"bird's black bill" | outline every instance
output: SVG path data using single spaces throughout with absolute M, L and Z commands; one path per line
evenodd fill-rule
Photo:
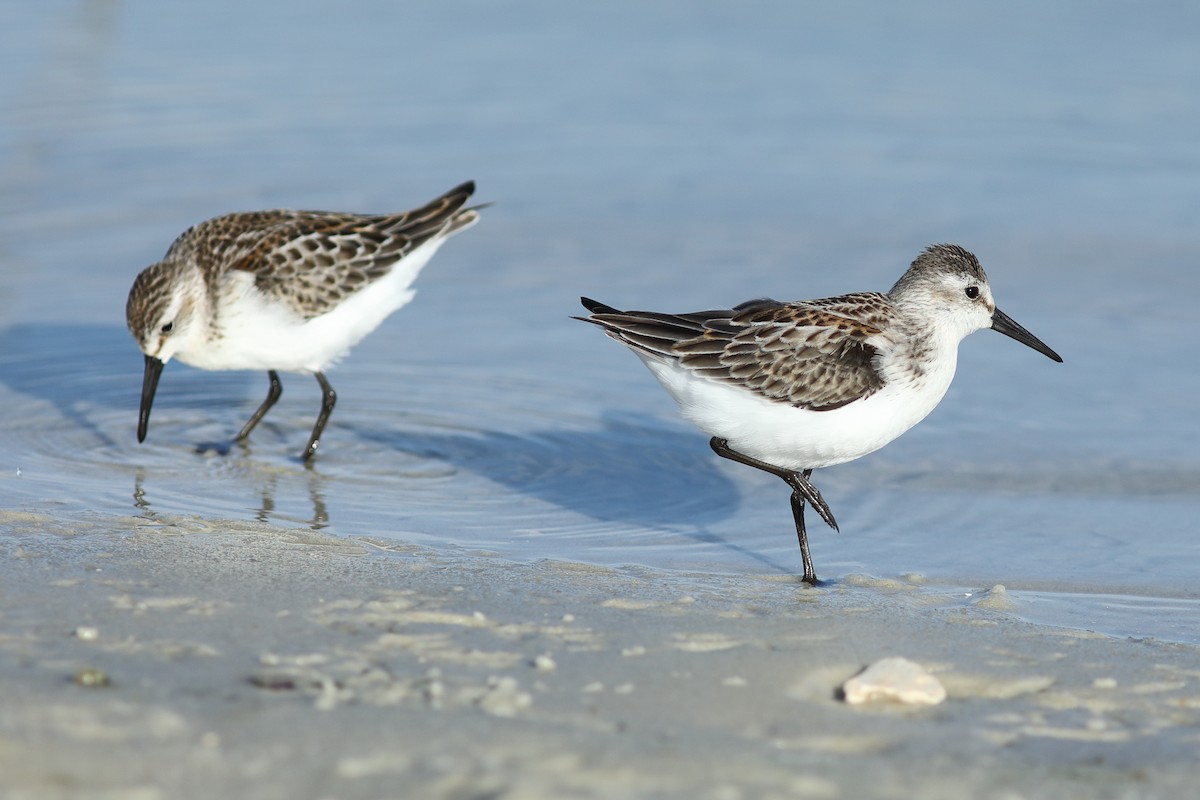
M 992 315 L 992 329 L 1028 346 L 1057 362 L 1062 363 L 1063 359 L 1058 354 L 1039 339 L 997 308 Z
M 137 438 L 139 443 L 143 442 L 146 436 L 151 409 L 157 386 L 165 362 L 151 356 L 145 355 L 145 368 L 138 423 Z

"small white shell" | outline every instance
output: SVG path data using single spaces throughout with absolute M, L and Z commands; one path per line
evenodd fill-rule
M 935 705 L 945 700 L 946 692 L 940 681 L 917 663 L 901 657 L 888 657 L 874 663 L 844 683 L 842 689 L 845 701 L 850 704 L 859 704 L 878 699 L 885 699 L 905 704 L 924 705 Z

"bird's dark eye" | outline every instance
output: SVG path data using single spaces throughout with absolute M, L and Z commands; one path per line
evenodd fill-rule
M 968 298 L 972 300 L 977 299 L 980 295 L 980 290 L 978 286 L 969 286 L 965 288 L 965 293 Z
M 161 334 L 169 334 L 173 331 L 174 325 L 173 321 L 164 324 L 161 328 Z

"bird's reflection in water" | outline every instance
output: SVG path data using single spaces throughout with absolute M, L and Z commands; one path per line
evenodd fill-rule
M 134 505 L 143 516 L 152 520 L 155 516 L 150 503 L 145 496 L 144 482 L 145 478 L 145 470 L 140 468 L 135 471 L 135 482 L 133 494 Z
M 275 497 L 280 494 L 280 481 L 288 482 L 295 475 L 274 473 L 265 476 L 257 493 L 259 497 L 258 506 L 252 510 L 254 520 L 261 523 L 290 522 L 302 522 L 315 532 L 330 527 L 330 517 L 324 489 L 324 479 L 312 469 L 306 469 L 304 473 L 308 500 L 307 517 L 297 516 L 285 505 L 281 508 Z M 146 489 L 147 474 L 144 468 L 135 471 L 135 481 L 132 495 L 134 506 L 146 520 L 160 521 L 160 512 L 150 498 Z
M 311 517 L 306 521 L 311 530 L 321 530 L 330 526 L 328 510 L 323 489 L 323 479 L 310 467 L 305 470 L 308 496 L 312 511 Z M 288 515 L 286 509 L 278 510 L 275 498 L 280 478 L 280 474 L 272 474 L 265 479 L 260 490 L 260 504 L 255 513 L 256 521 L 267 523 L 280 519 L 296 519 Z

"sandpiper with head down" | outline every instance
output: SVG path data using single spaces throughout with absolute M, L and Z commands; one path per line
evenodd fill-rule
M 468 181 L 416 210 L 379 216 L 331 212 L 280 210 L 232 213 L 200 223 L 178 237 L 162 260 L 140 272 L 131 289 L 126 308 L 128 326 L 146 358 L 137 435 L 143 442 L 162 367 L 173 358 L 206 370 L 264 369 L 269 375 L 269 394 L 235 438 L 243 441 L 282 394 L 278 371 L 314 374 L 322 390 L 322 405 L 302 458 L 309 459 L 316 450 L 337 396 L 323 372 L 389 316 L 413 298 L 412 282 L 446 238 L 478 221 L 477 208 L 464 208 L 475 187 Z
M 885 446 L 929 414 L 945 395 L 955 372 L 959 342 L 975 331 L 990 327 L 1061 363 L 1059 355 L 997 308 L 985 273 L 975 255 L 956 245 L 938 244 L 923 251 L 888 293 L 865 292 L 807 301 L 752 300 L 729 309 L 677 314 L 620 310 L 586 298 L 581 299 L 590 316 L 577 318 L 599 325 L 610 336 L 633 350 L 679 404 L 683 416 L 712 437 L 709 444 L 718 455 L 778 476 L 792 488 L 791 503 L 806 583 L 817 583 L 804 524 L 804 505 L 808 501 L 827 524 L 838 529 L 832 512 L 810 480 L 812 470 L 851 461 Z

